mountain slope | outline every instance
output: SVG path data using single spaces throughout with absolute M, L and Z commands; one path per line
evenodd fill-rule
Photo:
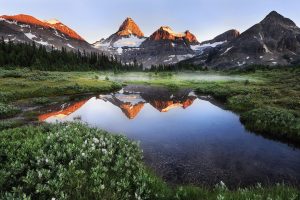
M 236 29 L 231 29 L 217 36 L 211 40 L 204 41 L 199 44 L 195 44 L 191 45 L 191 48 L 198 54 L 203 54 L 204 52 L 208 52 L 209 49 L 214 48 L 221 45 L 225 45 L 226 43 L 230 42 L 236 38 L 240 35 L 239 31 L 235 30 Z
M 6 41 L 10 40 L 14 42 L 34 42 L 38 44 L 46 46 L 49 49 L 53 47 L 59 49 L 63 47 L 69 50 L 81 50 L 94 51 L 95 49 L 73 30 L 57 20 L 53 20 L 47 21 L 40 20 L 29 15 L 19 14 L 21 15 L 10 16 L 4 15 L 0 17 L 0 37 L 3 37 Z
M 261 22 L 253 26 L 244 32 L 235 39 L 228 43 L 214 48 L 207 53 L 196 57 L 188 61 L 195 64 L 204 65 L 211 67 L 225 68 L 234 67 L 243 67 L 254 64 L 261 65 L 268 65 L 272 66 L 281 65 L 287 65 L 299 63 L 300 59 L 300 28 L 291 20 L 274 11 L 273 11 L 265 17 Z
M 182 33 L 178 33 L 174 32 L 171 28 L 166 26 L 162 26 L 157 30 L 138 47 L 140 48 L 127 48 L 123 50 L 121 57 L 123 61 L 128 62 L 135 60 L 140 63 L 142 63 L 144 67 L 148 68 L 152 65 L 164 65 L 173 64 L 185 59 L 193 57 L 195 53 L 192 49 L 190 45 L 195 45 L 199 44 L 199 43 L 194 35 L 188 31 Z
M 139 27 L 134 21 L 134 20 L 128 17 L 125 20 L 119 28 L 118 31 L 106 39 L 102 39 L 98 41 L 93 44 L 94 47 L 114 54 L 118 54 L 122 53 L 122 48 L 125 47 L 139 47 L 141 43 L 145 40 L 144 34 Z

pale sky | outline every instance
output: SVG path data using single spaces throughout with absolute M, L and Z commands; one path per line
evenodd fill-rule
M 106 38 L 117 30 L 126 17 L 132 17 L 147 37 L 161 26 L 170 26 L 175 32 L 181 32 L 189 30 L 196 35 L 199 41 L 210 39 L 223 32 L 233 28 L 237 29 L 242 32 L 261 20 L 270 12 L 274 10 L 291 19 L 298 25 L 300 25 L 300 0 L 183 0 L 179 1 L 165 0 L 86 0 L 82 1 L 66 0 L 0 0 L 0 15 L 28 14 L 41 19 L 50 19 L 55 18 L 73 29 L 89 42 L 92 43 L 102 38 Z

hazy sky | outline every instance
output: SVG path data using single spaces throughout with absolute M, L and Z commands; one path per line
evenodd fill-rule
M 147 36 L 163 25 L 167 25 L 177 32 L 181 32 L 189 30 L 196 35 L 199 41 L 210 39 L 219 34 L 227 30 L 234 28 L 243 31 L 263 19 L 270 11 L 275 10 L 285 16 L 292 19 L 298 25 L 300 25 L 300 0 L 183 0 L 179 1 L 171 0 L 84 0 L 80 1 L 68 0 L 0 0 L 0 15 L 5 14 L 12 15 L 22 13 L 32 15 L 41 19 L 50 19 L 55 18 L 72 28 L 88 41 L 91 42 L 107 37 L 116 31 L 125 18 L 128 16 L 133 18 Z

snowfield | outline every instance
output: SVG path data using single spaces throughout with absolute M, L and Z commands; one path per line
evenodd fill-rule
M 191 49 L 195 51 L 203 50 L 204 49 L 209 47 L 214 48 L 219 45 L 223 44 L 223 43 L 227 42 L 226 40 L 224 41 L 212 43 L 203 44 L 195 45 L 191 45 Z
M 36 36 L 29 32 L 30 33 L 24 33 L 26 37 L 27 37 L 32 40 L 35 38 L 38 38 Z
M 124 47 L 138 47 L 142 44 L 141 43 L 145 41 L 145 38 L 140 38 L 133 35 L 132 34 L 129 38 L 125 38 L 125 37 L 117 41 L 112 45 L 117 48 Z

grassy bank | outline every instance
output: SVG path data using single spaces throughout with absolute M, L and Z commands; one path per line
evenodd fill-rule
M 104 93 L 114 91 L 121 89 L 121 85 L 111 81 L 105 80 L 100 80 L 96 72 L 54 72 L 32 71 L 26 69 L 8 70 L 0 69 L 0 119 L 13 117 L 22 111 L 15 106 L 11 105 L 17 100 L 30 98 L 35 105 L 41 105 L 49 103 L 49 97 L 91 93 Z M 1 121 L 0 125 L 0 129 L 15 127 L 15 126 L 20 125 L 19 121 L 13 120 L 7 120 L 5 121 Z
M 63 95 L 81 94 L 85 93 L 100 92 L 108 92 L 120 89 L 121 86 L 111 81 L 99 80 L 97 74 L 93 72 L 53 72 L 31 71 L 24 69 L 20 70 L 0 70 L 0 102 L 7 102 L 19 99 L 29 98 L 36 97 L 43 97 Z
M 224 103 L 225 107 L 240 114 L 241 120 L 245 125 L 249 129 L 263 134 L 270 135 L 280 138 L 287 139 L 299 142 L 300 138 L 300 68 L 289 68 L 285 69 L 261 70 L 246 72 L 217 72 L 225 76 L 238 75 L 243 78 L 239 80 L 218 80 L 214 81 L 204 80 L 181 80 L 176 73 L 164 73 L 164 78 L 146 81 L 127 81 L 128 84 L 148 84 L 165 86 L 175 90 L 182 87 L 193 88 L 199 95 L 211 95 L 216 99 Z M 215 72 L 202 72 L 207 76 Z
M 166 200 L 176 199 L 181 200 L 205 199 L 209 200 L 244 199 L 288 199 L 295 200 L 300 198 L 300 193 L 298 189 L 282 185 L 264 187 L 259 184 L 255 187 L 239 189 L 232 191 L 227 189 L 226 185 L 222 183 L 211 189 L 196 187 L 180 187 L 172 188 L 152 174 L 144 165 L 142 159 L 142 154 L 137 144 L 121 136 L 113 135 L 97 129 L 92 129 L 80 124 L 62 124 L 58 125 L 29 126 L 21 128 L 11 129 L 0 132 L 0 199 L 87 199 L 116 200 L 120 199 L 129 200 L 137 199 Z

